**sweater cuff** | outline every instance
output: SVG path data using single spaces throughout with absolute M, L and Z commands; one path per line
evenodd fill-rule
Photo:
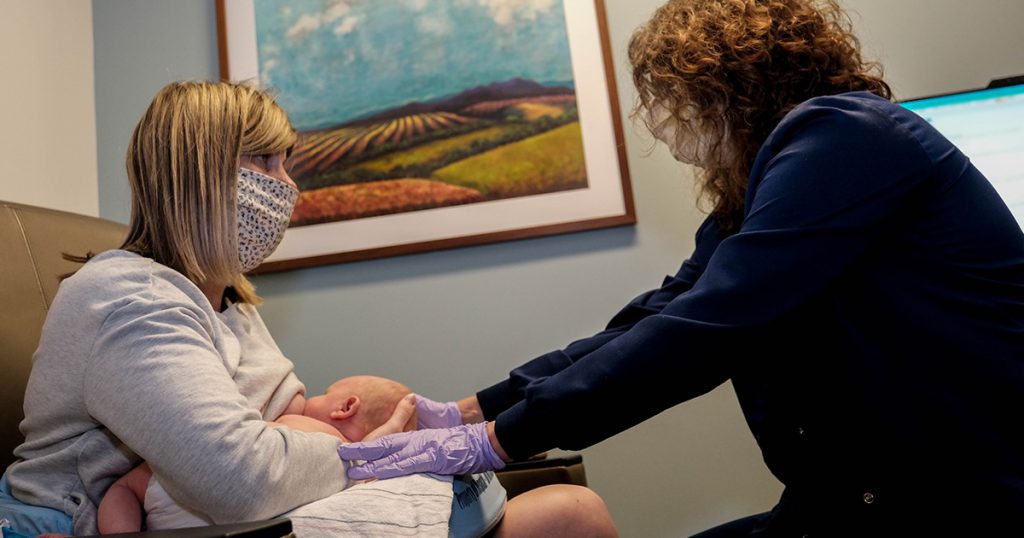
M 514 387 L 511 379 L 507 379 L 496 384 L 477 392 L 476 396 L 484 416 L 484 419 L 488 421 L 494 420 L 501 413 L 511 407 L 520 401 L 522 397 Z
M 555 448 L 553 437 L 538 424 L 529 424 L 526 401 L 520 401 L 500 414 L 495 421 L 495 434 L 501 446 L 509 457 L 515 460 L 523 460 L 545 451 Z

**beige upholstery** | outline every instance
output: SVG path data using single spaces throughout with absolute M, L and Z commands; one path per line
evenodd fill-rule
M 125 234 L 126 227 L 118 223 L 71 213 L 0 201 L 0 369 L 0 471 L 13 461 L 12 451 L 23 439 L 17 427 L 23 416 L 22 401 L 31 365 L 31 356 L 36 347 L 46 313 L 59 285 L 59 275 L 73 272 L 80 265 L 62 258 L 62 252 L 79 256 L 118 247 Z

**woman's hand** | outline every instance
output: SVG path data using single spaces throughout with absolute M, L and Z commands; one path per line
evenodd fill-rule
M 363 439 L 364 442 L 370 442 L 384 436 L 405 431 L 405 427 L 413 417 L 413 413 L 417 410 L 416 399 L 416 395 L 412 394 L 407 394 L 398 404 L 391 417 L 384 424 L 367 434 Z
M 380 438 L 375 441 L 339 445 L 338 454 L 344 460 L 367 460 L 364 464 L 351 467 L 347 473 L 350 478 L 358 480 L 373 477 L 382 479 L 424 472 L 443 474 L 464 474 L 504 468 L 505 462 L 495 449 L 493 431 L 489 432 L 490 423 L 477 423 L 445 429 L 432 429 L 401 433 Z
M 457 426 L 462 424 L 461 415 L 458 406 L 456 402 L 437 402 L 417 394 L 416 399 L 417 421 L 418 429 L 445 428 Z
M 472 424 L 484 421 L 483 413 L 475 395 L 456 402 L 438 402 L 416 394 L 417 404 L 418 429 L 439 428 L 449 428 L 464 424 Z

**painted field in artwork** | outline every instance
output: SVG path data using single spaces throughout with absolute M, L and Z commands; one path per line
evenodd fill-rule
M 443 161 L 456 154 L 462 149 L 476 145 L 485 145 L 500 139 L 512 130 L 507 126 L 492 126 L 440 140 L 429 142 L 406 151 L 392 153 L 356 165 L 353 169 L 365 171 L 369 173 L 394 174 L 399 170 L 423 166 L 430 167 Z
M 295 212 L 303 215 L 303 224 L 314 224 L 348 219 L 363 218 L 400 212 L 478 202 L 485 200 L 479 191 L 435 181 L 420 179 L 394 179 L 328 187 L 302 192 L 296 205 Z
M 499 147 L 476 156 L 460 161 L 435 172 L 431 178 L 449 184 L 462 186 L 478 191 L 487 199 L 504 198 L 586 187 L 586 173 L 579 122 L 573 122 L 540 135 Z
M 451 132 L 453 127 L 463 126 L 474 120 L 449 113 L 436 113 L 434 114 L 415 114 L 391 120 L 372 123 L 358 127 L 344 127 L 323 132 L 307 133 L 292 157 L 293 174 L 301 176 L 305 174 L 314 175 L 328 171 L 340 163 L 355 161 L 369 155 L 377 155 L 387 150 L 408 145 L 410 140 L 421 140 L 428 139 Z
M 366 120 L 303 133 L 288 165 L 302 191 L 290 224 L 298 226 L 539 194 L 588 186 L 574 91 L 564 87 L 546 87 L 531 81 L 513 80 L 464 92 L 430 105 L 408 106 L 384 112 Z

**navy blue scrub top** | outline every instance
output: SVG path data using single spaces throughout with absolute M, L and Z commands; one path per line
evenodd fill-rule
M 697 231 L 695 252 L 662 287 L 639 296 L 613 318 L 605 331 L 541 356 L 512 371 L 508 379 L 477 393 L 486 418 L 496 420 L 497 437 L 510 456 L 524 457 L 552 448 L 583 449 L 731 379 L 748 423 L 772 472 L 785 484 L 794 505 L 814 506 L 818 513 L 858 514 L 858 510 L 902 509 L 923 496 L 960 502 L 969 497 L 1024 506 L 1024 446 L 1020 416 L 1024 409 L 1024 234 L 988 181 L 956 147 L 915 114 L 873 94 L 858 92 L 810 99 L 787 114 L 763 145 L 752 167 L 742 223 L 736 234 L 724 235 L 711 217 Z M 940 489 L 949 484 L 970 485 L 969 491 Z

